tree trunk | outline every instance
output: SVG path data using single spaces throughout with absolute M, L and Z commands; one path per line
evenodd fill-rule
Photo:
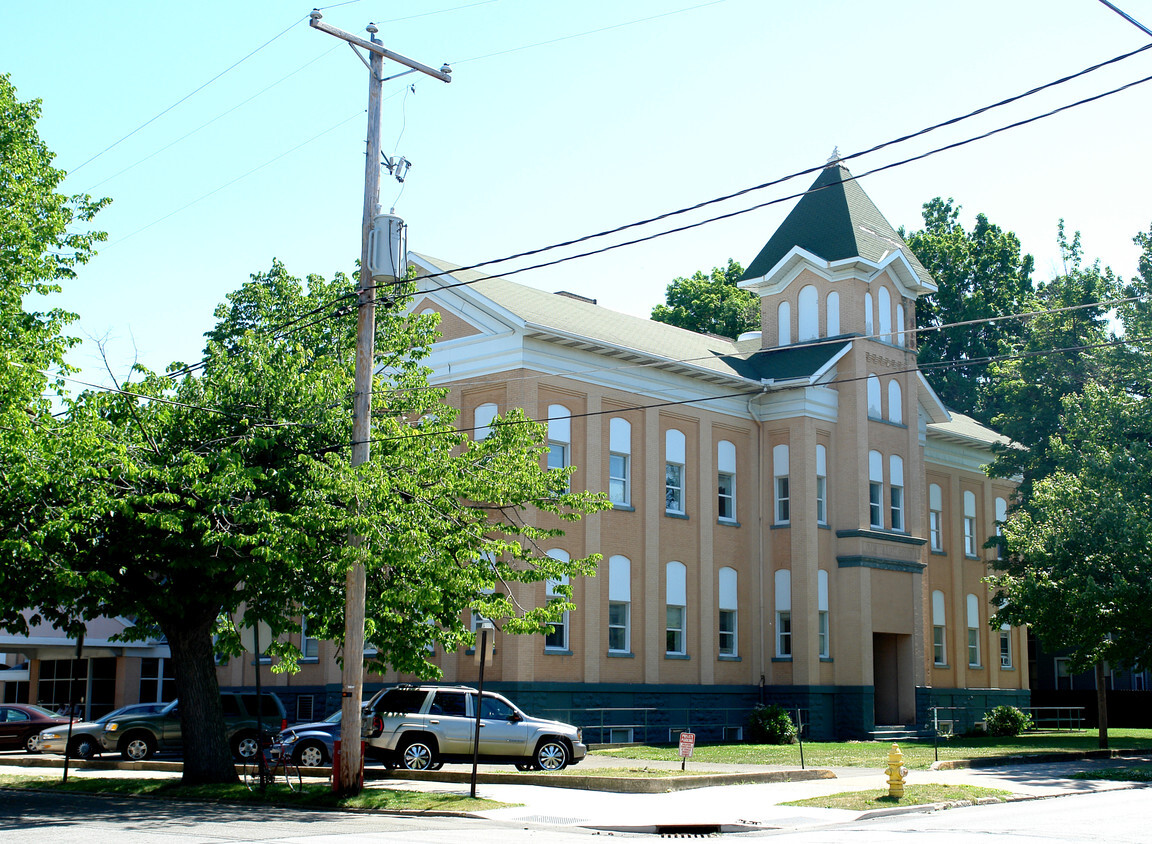
M 233 783 L 238 779 L 227 740 L 220 699 L 211 633 L 216 619 L 176 622 L 162 626 L 172 653 L 182 730 L 184 761 L 182 784 L 187 785 L 207 783 Z
M 1099 745 L 1100 749 L 1109 749 L 1108 733 L 1107 692 L 1105 679 L 1104 663 L 1101 661 L 1096 664 L 1095 669 L 1098 711 Z

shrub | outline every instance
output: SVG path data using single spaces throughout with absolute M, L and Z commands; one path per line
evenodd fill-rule
M 991 712 L 985 713 L 985 721 L 988 734 L 993 737 L 1005 737 L 1016 736 L 1032 726 L 1032 719 L 1028 714 L 1015 707 L 1003 705 L 994 708 Z
M 777 704 L 766 705 L 758 704 L 753 710 L 749 718 L 750 738 L 754 743 L 777 744 L 791 744 L 796 740 L 797 730 L 789 714 L 784 708 Z

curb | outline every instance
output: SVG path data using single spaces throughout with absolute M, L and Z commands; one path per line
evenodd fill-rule
M 1064 753 L 1050 753 L 980 758 L 964 760 L 946 760 L 934 762 L 928 769 L 938 771 L 978 768 L 990 768 L 1016 765 L 1037 764 L 1095 759 L 1140 758 L 1149 757 L 1149 751 L 1107 749 L 1109 750 L 1083 751 Z

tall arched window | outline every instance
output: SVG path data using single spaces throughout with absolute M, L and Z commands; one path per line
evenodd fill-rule
M 905 531 L 904 514 L 904 493 L 903 460 L 899 455 L 890 455 L 890 475 L 889 479 L 890 493 L 890 528 L 894 531 Z
M 883 528 L 882 512 L 883 468 L 883 457 L 879 451 L 871 450 L 869 454 L 869 523 L 872 528 Z
M 807 285 L 800 290 L 798 297 L 798 319 L 797 341 L 802 342 L 819 338 L 819 303 L 817 291 L 815 285 Z
M 897 329 L 897 344 L 903 348 L 906 344 L 905 319 L 906 321 L 905 307 L 902 303 L 897 305 L 896 311 Z
M 631 584 L 630 561 L 627 557 L 616 555 L 609 559 L 608 651 L 616 653 L 630 653 L 630 626 Z
M 944 593 L 937 590 L 932 592 L 933 655 L 934 665 L 943 666 L 947 664 L 946 657 L 945 627 L 946 622 Z
M 995 510 L 997 546 L 997 559 L 1003 559 L 1003 535 L 1002 526 L 1007 517 L 1007 504 L 1006 499 L 998 496 L 995 500 Z
M 818 638 L 819 656 L 825 659 L 830 658 L 829 591 L 829 579 L 827 570 L 819 569 L 817 578 L 818 592 L 818 624 L 817 628 Z
M 840 324 L 840 298 L 838 292 L 832 291 L 827 295 L 826 302 L 826 336 L 830 337 L 839 335 L 841 333 Z
M 942 518 L 943 514 L 942 497 L 942 491 L 940 486 L 936 484 L 929 484 L 929 530 L 930 550 L 938 552 L 943 552 Z
M 555 404 L 548 407 L 548 451 L 547 465 L 549 469 L 563 469 L 570 465 L 571 431 L 571 422 L 569 409 L 562 405 Z
M 559 622 L 553 622 L 550 630 L 545 637 L 545 651 L 567 651 L 569 647 L 569 613 L 565 610 Z M 546 600 L 557 600 L 568 601 L 567 597 L 558 588 L 569 585 L 568 575 L 563 575 L 558 579 L 548 579 L 546 585 Z M 567 563 L 570 559 L 569 553 L 561 549 L 551 549 L 546 552 L 548 557 Z
M 721 567 L 718 574 L 718 597 L 719 654 L 723 657 L 734 657 L 738 655 L 738 575 L 736 569 L 729 567 Z
M 668 429 L 666 433 L 665 455 L 666 461 L 666 512 L 681 515 L 685 513 L 685 487 L 686 441 L 685 435 L 681 431 L 674 429 Z
M 964 552 L 967 557 L 977 557 L 976 508 L 976 498 L 973 491 L 964 491 L 963 496 L 964 517 L 963 521 L 964 533 Z
M 888 420 L 894 423 L 902 424 L 902 397 L 901 388 L 898 380 L 894 378 L 888 382 Z
M 784 444 L 773 447 L 774 505 L 775 524 L 787 524 L 790 520 L 789 463 L 789 446 Z
M 890 293 L 886 287 L 880 286 L 878 293 L 878 329 L 879 339 L 885 342 L 892 342 L 892 310 Z
M 968 666 L 975 667 L 980 667 L 980 637 L 979 602 L 975 594 L 967 594 L 966 599 Z
M 816 516 L 818 524 L 827 524 L 827 457 L 825 445 L 817 444 L 816 449 Z
M 778 345 L 789 345 L 791 342 L 791 328 L 790 305 L 789 301 L 783 301 L 778 306 L 777 318 L 778 326 Z
M 881 386 L 879 379 L 875 374 L 869 373 L 866 380 L 867 392 L 868 416 L 877 419 L 882 419 Z
M 868 291 L 865 295 L 865 335 L 871 337 L 874 333 L 873 297 Z
M 674 561 L 666 564 L 666 653 L 672 655 L 682 655 L 686 653 L 685 629 L 686 617 L 686 568 L 683 563 Z
M 776 621 L 776 657 L 792 657 L 791 603 L 790 571 L 786 569 L 776 570 L 774 577 Z
M 718 493 L 717 518 L 722 521 L 731 522 L 736 522 L 735 496 L 736 452 L 735 446 L 730 441 L 720 440 L 717 446 L 717 489 Z
M 612 503 L 625 506 L 630 505 L 630 472 L 631 426 L 626 419 L 615 417 L 610 420 L 609 477 L 609 498 Z
M 498 408 L 496 404 L 492 403 L 485 403 L 480 405 L 475 409 L 474 414 L 473 439 L 479 441 L 484 439 L 490 434 L 491 430 L 490 425 L 498 413 Z

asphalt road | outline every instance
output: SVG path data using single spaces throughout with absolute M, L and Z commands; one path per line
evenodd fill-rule
M 522 841 L 584 842 L 604 835 L 641 841 L 661 840 L 659 836 L 459 818 L 399 818 L 387 816 L 286 810 L 41 794 L 0 792 L 0 844 L 39 842 L 54 844 L 91 844 L 108 841 L 117 844 L 172 844 L 179 841 L 278 844 L 416 841 L 429 844 L 511 844 Z M 1018 844 L 1100 842 L 1110 844 L 1142 844 L 1152 839 L 1152 789 L 1133 789 L 872 819 L 797 829 L 782 828 L 723 835 L 719 839 L 771 838 L 789 842 L 835 842 L 845 844 L 899 841 L 970 842 L 978 838 Z

